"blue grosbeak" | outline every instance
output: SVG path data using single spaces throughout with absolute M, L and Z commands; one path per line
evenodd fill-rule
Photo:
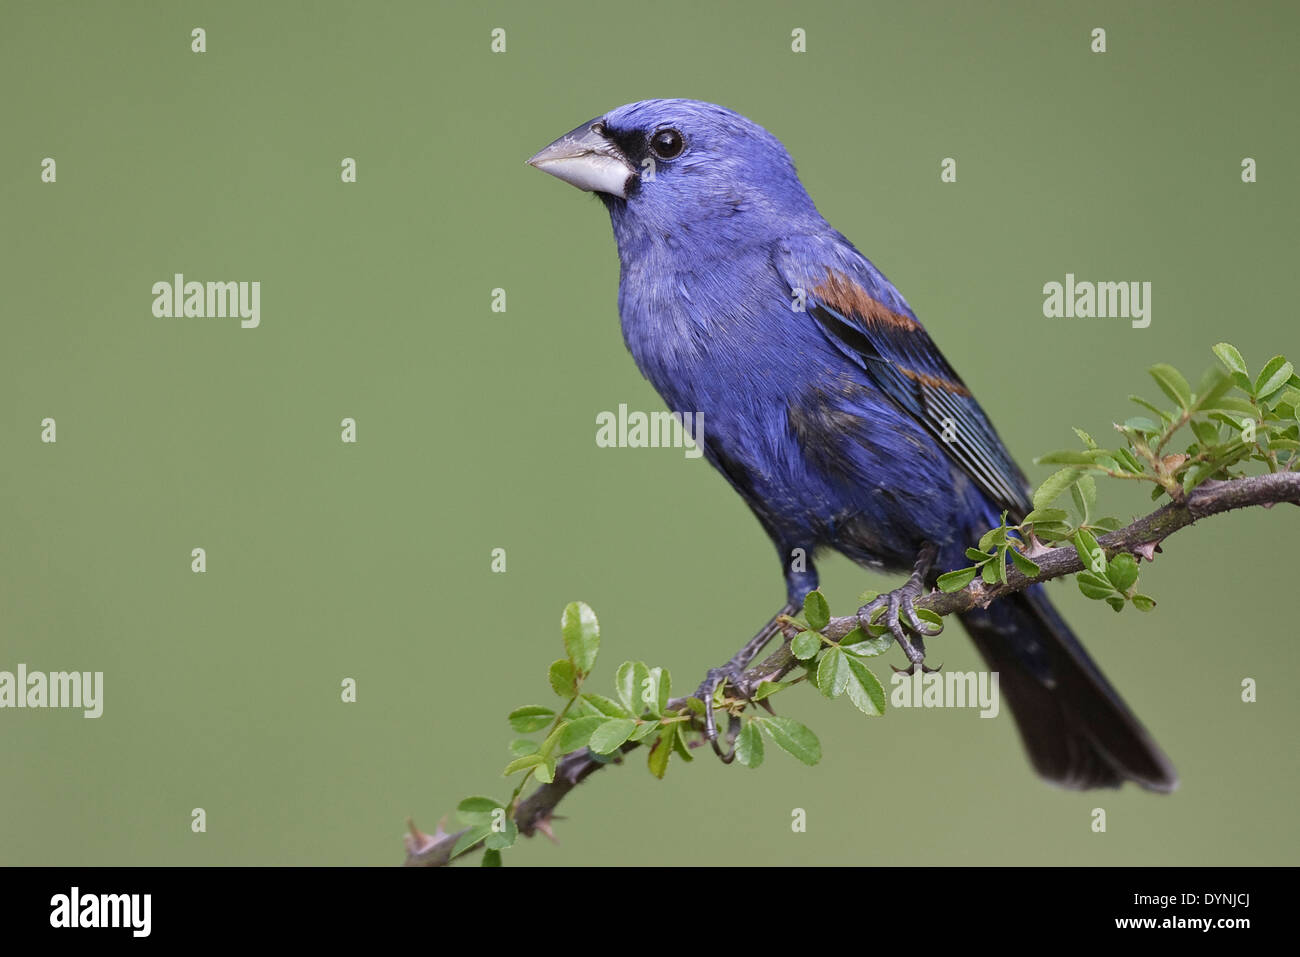
M 779 614 L 794 612 L 818 582 L 812 555 L 833 548 L 865 567 L 913 572 L 905 585 L 858 611 L 866 619 L 879 611 L 913 665 L 923 664 L 925 628 L 912 606 L 943 570 L 966 565 L 964 550 L 1007 511 L 1015 522 L 1030 510 L 1026 481 L 979 405 L 888 279 L 818 213 L 781 142 L 747 118 L 717 105 L 691 100 L 651 100 L 625 105 L 578 127 L 535 155 L 529 163 L 599 197 L 610 213 L 622 269 L 618 301 L 625 341 L 638 366 L 673 411 L 703 416 L 703 454 L 746 501 L 778 549 L 786 578 L 787 604 Z M 1042 777 L 1068 788 L 1117 786 L 1127 779 L 1159 792 L 1176 787 L 1176 772 L 1050 604 L 1040 585 L 959 616 L 989 668 L 995 670 L 1033 765 Z M 732 679 L 778 630 L 775 616 L 702 690 Z

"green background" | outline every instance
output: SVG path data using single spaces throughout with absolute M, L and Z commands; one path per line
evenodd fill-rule
M 624 350 L 616 314 L 617 256 L 601 204 L 521 162 L 574 125 L 636 98 L 682 96 L 723 102 L 770 128 L 788 146 L 818 207 L 901 288 L 1036 481 L 1048 473 L 1029 459 L 1136 412 L 1126 393 L 1157 394 L 1144 368 L 1164 360 L 1198 375 L 1226 337 L 1258 368 L 1275 352 L 1295 353 L 1297 7 L 1293 4 L 711 4 L 658 1 L 650 4 L 5 3 L 0 14 L 0 317 L 0 669 L 105 671 L 105 715 L 92 722 L 71 711 L 0 711 L 0 861 L 25 864 L 397 864 L 407 814 L 428 830 L 467 793 L 503 795 L 509 709 L 550 699 L 544 669 L 560 652 L 558 617 L 567 600 L 589 601 L 604 627 L 600 686 L 626 657 L 669 667 L 683 688 L 728 656 L 781 602 L 780 568 L 758 524 L 718 475 L 675 450 L 596 448 L 596 412 L 663 407 Z M 1183 774 L 1178 794 L 1058 792 L 1031 775 L 1009 717 L 984 722 L 971 711 L 897 711 L 869 721 L 846 703 L 794 692 L 782 710 L 818 731 L 826 757 L 811 770 L 774 749 L 757 772 L 700 759 L 655 782 L 642 764 L 602 772 L 564 803 L 559 845 L 526 841 L 508 860 L 533 864 L 1297 863 L 1295 699 L 1283 682 L 1296 666 L 1292 508 L 1218 518 L 1174 538 L 1142 580 L 1160 608 L 1117 615 L 1064 582 L 1051 587 L 1060 607 Z M 1153 282 L 1153 324 L 1043 319 L 1041 287 L 1070 271 L 1081 279 Z M 262 281 L 262 324 L 152 317 L 150 285 L 178 271 L 193 279 Z M 891 581 L 826 557 L 822 581 L 836 611 Z M 974 649 L 956 627 L 931 647 L 946 670 L 978 667 Z M 1125 518 L 1149 508 L 1142 493 L 1103 485 L 1103 506 Z M 1258 184 L 1239 181 L 1243 156 L 1259 160 Z M 340 443 L 342 417 L 358 419 L 358 444 Z M 356 157 L 360 182 L 340 183 L 342 157 Z M 490 549 L 508 549 L 508 573 L 490 573 Z M 58 444 L 39 442 L 43 417 L 58 419 Z M 939 161 L 957 158 L 958 183 L 940 183 Z M 1089 52 L 1094 26 L 1107 28 L 1109 53 Z M 342 678 L 358 679 L 359 702 L 340 703 Z M 1259 680 L 1259 703 L 1240 703 L 1245 676 Z M 190 53 L 192 27 L 207 29 L 208 53 Z M 507 53 L 489 52 L 491 28 L 507 29 Z M 57 159 L 57 184 L 39 182 L 43 157 Z M 1108 810 L 1108 833 L 1090 831 L 1092 807 Z M 207 548 L 207 573 L 189 571 L 193 547 Z M 207 810 L 208 832 L 190 833 L 193 807 Z M 790 52 L 792 28 L 806 29 L 808 53 Z M 793 808 L 808 811 L 807 833 L 790 832 Z M 495 287 L 507 289 L 508 312 L 489 310 Z

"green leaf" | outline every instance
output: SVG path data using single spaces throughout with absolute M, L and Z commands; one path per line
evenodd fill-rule
M 789 718 L 778 716 L 772 716 L 752 719 L 780 747 L 804 763 L 810 765 L 815 765 L 821 758 L 820 744 L 812 731 L 800 723 Z
M 557 659 L 549 668 L 548 676 L 550 685 L 554 692 L 562 698 L 569 698 L 575 696 L 578 688 L 576 671 L 573 663 L 566 659 Z
M 1096 442 L 1090 434 L 1074 426 L 1073 431 L 1089 449 L 1096 449 L 1098 446 Z
M 673 750 L 683 760 L 690 763 L 694 758 L 690 751 L 686 737 L 685 724 L 678 723 L 673 726 L 676 728 L 676 733 L 673 738 Z
M 580 696 L 571 703 L 571 705 L 566 713 L 571 719 L 587 717 L 603 717 L 602 713 Z
M 1033 577 L 1039 574 L 1040 570 L 1039 566 L 1029 558 L 1018 552 L 1011 550 L 1010 556 L 1016 568 L 1024 575 L 1028 577 Z
M 1261 371 L 1255 383 L 1254 394 L 1259 397 L 1267 396 L 1287 383 L 1294 370 L 1293 365 L 1282 356 L 1278 355 L 1269 360 Z
M 1122 612 L 1125 606 L 1125 599 L 1122 597 L 1113 595 L 1104 599 L 1116 613 Z
M 1219 427 L 1209 421 L 1195 420 L 1189 424 L 1201 447 L 1211 447 L 1218 443 Z
M 590 673 L 597 657 L 600 642 L 599 625 L 594 611 L 584 602 L 572 602 L 566 606 L 562 615 L 562 631 L 565 648 L 569 659 L 582 674 Z
M 1116 458 L 1123 467 L 1125 471 L 1135 474 L 1143 474 L 1145 471 L 1145 467 L 1133 454 L 1128 448 L 1116 449 Z
M 492 831 L 489 824 L 480 824 L 470 828 L 458 839 L 450 855 L 453 858 L 468 850 L 481 841 Z
M 1168 397 L 1178 403 L 1181 408 L 1185 410 L 1189 408 L 1191 403 L 1191 390 L 1185 379 L 1179 371 L 1170 365 L 1161 363 L 1153 366 L 1148 370 L 1157 384 Z
M 1063 522 L 1068 520 L 1068 512 L 1063 509 L 1053 508 L 1033 509 L 1022 521 L 1022 524 L 1029 524 Z
M 1075 468 L 1064 468 L 1048 477 L 1035 492 L 1033 498 L 1033 505 L 1035 509 L 1045 508 L 1051 505 L 1059 495 L 1076 482 L 1083 473 L 1083 469 Z
M 1005 526 L 1000 526 L 992 529 L 985 533 L 981 538 L 979 542 L 978 547 L 981 552 L 986 552 L 993 548 L 994 545 L 1000 545 L 1006 541 L 1007 530 Z
M 865 714 L 872 716 L 882 715 L 886 708 L 886 696 L 883 688 L 874 674 L 858 660 L 846 658 L 851 677 L 846 688 L 848 696 L 855 706 Z
M 592 693 L 584 693 L 581 698 L 601 714 L 610 717 L 630 718 L 635 717 L 634 713 L 624 707 L 619 703 L 607 697 Z
M 1034 459 L 1035 464 L 1092 464 L 1093 458 L 1088 452 L 1076 450 L 1057 450 L 1040 456 Z
M 1160 432 L 1162 427 L 1153 421 L 1145 417 L 1138 416 L 1127 418 L 1122 427 L 1147 434 Z
M 512 741 L 509 746 L 510 753 L 517 757 L 535 753 L 538 749 L 538 745 L 535 741 L 525 738 L 520 738 Z
M 1114 589 L 1107 578 L 1090 572 L 1081 572 L 1076 576 L 1080 591 L 1088 598 L 1096 600 L 1108 598 L 1114 594 Z
M 1132 598 L 1133 605 L 1140 611 L 1145 612 L 1151 611 L 1155 607 L 1156 602 L 1148 596 L 1140 594 L 1135 594 Z
M 1076 533 L 1073 540 L 1077 553 L 1086 570 L 1099 574 L 1104 573 L 1106 566 L 1106 560 L 1104 552 L 1098 544 L 1094 536 L 1085 529 L 1080 528 Z
M 535 732 L 549 725 L 555 716 L 555 712 L 549 708 L 534 705 L 521 707 L 511 712 L 508 719 L 512 729 L 518 733 L 525 734 Z
M 1142 406 L 1152 412 L 1163 421 L 1171 422 L 1173 418 L 1170 414 L 1162 410 L 1158 407 L 1139 396 L 1130 394 L 1128 398 L 1132 401 Z
M 637 728 L 636 722 L 631 719 L 614 718 L 601 722 L 590 735 L 590 739 L 587 745 L 591 751 L 600 754 L 612 753 L 628 740 Z
M 1250 401 L 1233 396 L 1223 396 L 1214 403 L 1213 410 L 1219 412 L 1234 412 L 1241 416 L 1255 417 L 1257 409 Z
M 490 797 L 474 796 L 462 800 L 457 806 L 457 817 L 466 824 L 472 824 L 489 822 L 493 811 L 503 806 L 498 801 Z
M 671 678 L 668 669 L 657 667 L 649 670 L 649 676 L 652 680 L 653 686 L 656 691 L 656 700 L 653 706 L 655 715 L 663 715 L 667 707 L 671 689 Z
M 926 608 L 915 608 L 916 615 L 921 622 L 935 626 L 936 629 L 942 629 L 944 625 L 942 617 L 936 613 Z
M 1187 469 L 1183 476 L 1182 487 L 1184 494 L 1188 494 L 1213 474 L 1216 470 L 1216 466 L 1212 463 L 1202 463 Z
M 790 686 L 791 682 L 776 682 L 765 680 L 761 681 L 753 696 L 755 702 L 760 701 L 778 692 L 786 687 Z
M 1045 542 L 1058 542 L 1067 540 L 1072 537 L 1074 529 L 1066 523 L 1049 523 L 1045 524 L 1035 524 L 1034 529 L 1035 536 Z
M 1233 346 L 1226 342 L 1220 342 L 1213 347 L 1213 352 L 1227 368 L 1231 372 L 1240 373 L 1244 375 L 1248 374 L 1247 366 L 1240 352 Z
M 642 690 L 645 686 L 645 681 L 649 676 L 648 668 L 643 662 L 628 662 L 622 664 L 616 672 L 616 692 L 621 703 L 632 714 L 638 715 L 646 710 L 648 703 L 643 700 Z
M 974 548 L 966 548 L 965 555 L 968 559 L 977 564 L 981 564 L 986 561 L 991 557 L 981 550 Z
M 1136 583 L 1139 573 L 1138 565 L 1134 556 L 1128 553 L 1120 553 L 1109 561 L 1106 571 L 1106 577 L 1118 592 L 1125 593 Z
M 630 735 L 628 740 L 635 741 L 641 741 L 663 727 L 661 723 L 658 719 L 652 719 L 643 722 L 637 726 L 636 730 Z
M 976 566 L 965 569 L 949 572 L 939 576 L 937 583 L 941 591 L 948 592 L 954 592 L 959 591 L 969 585 L 980 571 Z
M 551 783 L 554 779 L 556 763 L 553 758 L 548 758 L 537 765 L 533 771 L 533 775 L 536 780 L 542 783 Z
M 829 624 L 830 614 L 828 604 L 824 596 L 820 591 L 814 590 L 806 595 L 803 608 L 805 617 L 811 630 L 819 632 Z
M 791 642 L 791 653 L 797 658 L 802 661 L 810 659 L 815 656 L 822 646 L 821 636 L 817 632 L 811 631 L 802 631 Z
M 503 818 L 504 830 L 492 830 L 483 843 L 488 853 L 493 853 L 513 846 L 517 838 L 518 832 L 516 822 L 508 816 Z
M 742 727 L 737 739 L 735 752 L 737 760 L 743 765 L 752 768 L 760 767 L 764 757 L 764 746 L 762 736 L 759 730 L 752 721 L 746 721 Z
M 487 849 L 484 853 L 480 866 L 485 867 L 502 867 L 502 856 L 500 850 Z
M 540 745 L 538 753 L 544 760 L 549 760 L 552 754 L 557 747 L 568 726 L 575 722 L 571 720 L 563 720 L 555 727 L 550 732 Z
M 847 657 L 839 647 L 831 647 L 822 657 L 818 665 L 816 676 L 816 685 L 825 697 L 833 698 L 843 694 L 850 678 L 850 674 Z
M 845 651 L 855 655 L 866 657 L 874 657 L 888 652 L 894 646 L 894 640 L 888 632 L 878 636 L 869 635 L 859 626 L 850 631 L 840 642 L 841 648 Z
M 1207 372 L 1199 385 L 1194 407 L 1199 410 L 1213 407 L 1216 402 L 1231 389 L 1234 384 L 1232 378 L 1216 368 L 1210 368 Z
M 669 759 L 673 750 L 676 728 L 670 725 L 662 729 L 651 748 L 648 757 L 648 768 L 656 778 L 662 779 L 666 772 Z
M 524 755 L 509 763 L 503 771 L 503 776 L 509 776 L 519 771 L 534 767 L 543 763 L 545 759 L 540 753 L 533 753 Z
M 553 750 L 565 754 L 586 746 L 594 731 L 606 721 L 605 717 L 589 716 L 567 722 L 558 736 Z
M 981 578 L 986 584 L 995 585 L 999 583 L 998 570 L 998 565 L 991 561 L 982 566 L 981 571 Z
M 1096 481 L 1092 475 L 1083 475 L 1071 488 L 1072 499 L 1081 517 L 1081 524 L 1088 524 L 1092 511 L 1096 504 Z

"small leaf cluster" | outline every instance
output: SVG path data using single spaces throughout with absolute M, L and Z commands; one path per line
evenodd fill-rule
M 648 745 L 647 767 L 656 778 L 664 778 L 672 755 L 691 762 L 690 748 L 703 742 L 703 704 L 698 698 L 672 699 L 670 672 L 638 661 L 625 661 L 616 669 L 612 696 L 587 689 L 600 649 L 600 627 L 594 611 L 582 601 L 566 605 L 560 622 L 565 655 L 548 666 L 548 686 L 560 700 L 557 705 L 530 704 L 516 708 L 507 715 L 510 726 L 519 736 L 508 744 L 512 758 L 504 769 L 504 776 L 521 775 L 508 802 L 481 796 L 467 798 L 457 807 L 457 816 L 466 827 L 452 850 L 453 859 L 482 843 L 484 866 L 500 866 L 502 851 L 514 845 L 519 833 L 513 816 L 528 782 L 551 783 L 563 756 L 585 749 L 595 760 L 609 762 L 636 745 Z M 838 643 L 829 642 L 814 673 L 826 670 L 827 678 L 817 686 L 832 698 L 846 692 L 864 712 L 875 715 L 884 711 L 884 693 L 875 677 L 853 657 L 881 654 L 893 639 L 869 636 L 857 630 Z M 787 716 L 747 714 L 735 742 L 738 761 L 751 768 L 761 765 L 764 755 L 764 736 L 807 765 L 820 761 L 821 747 L 813 731 Z M 727 698 L 719 688 L 714 704 L 725 712 L 740 714 L 751 702 L 763 700 L 798 681 L 762 683 L 750 700 Z M 813 623 L 824 630 L 830 618 L 825 599 L 819 592 L 809 597 L 810 621 L 801 623 L 806 635 Z
M 860 659 L 883 654 L 894 641 L 882 627 L 864 631 L 859 625 L 837 642 L 822 634 L 831 621 L 829 605 L 821 590 L 806 595 L 802 616 L 791 617 L 787 622 L 798 629 L 790 644 L 791 653 L 804 665 L 804 676 L 780 683 L 763 682 L 755 694 L 755 700 L 762 700 L 777 690 L 805 680 L 810 681 L 826 697 L 835 698 L 846 694 L 858 709 L 869 716 L 883 715 L 886 707 L 886 697 L 880 682 Z M 778 745 L 806 764 L 816 764 L 821 755 L 820 744 L 812 731 L 792 719 L 773 716 L 751 715 L 746 717 L 737 741 L 737 760 L 750 767 L 757 767 L 763 759 L 762 731 Z
M 999 527 L 984 533 L 976 548 L 967 548 L 965 555 L 974 565 L 940 575 L 937 584 L 941 590 L 947 592 L 958 591 L 970 584 L 977 575 L 987 584 L 1007 583 L 1007 572 L 1008 560 L 1026 576 L 1033 576 L 1039 573 L 1039 566 L 1023 553 L 1024 543 L 1016 534 L 1021 527 L 1007 524 L 1007 512 L 1003 511 Z M 1041 520 L 1045 516 L 1035 516 Z M 1061 512 L 1061 518 L 1067 513 Z
M 666 772 L 669 754 L 676 752 L 685 760 L 691 760 L 685 737 L 690 708 L 670 709 L 671 676 L 666 668 L 650 668 L 642 662 L 624 662 L 616 671 L 614 697 L 584 690 L 600 649 L 600 628 L 594 612 L 584 602 L 572 602 L 563 611 L 561 627 L 567 657 L 554 661 L 548 670 L 548 685 L 563 702 L 558 709 L 542 705 L 517 707 L 507 718 L 517 734 L 546 733 L 540 741 L 522 737 L 511 742 L 510 749 L 515 758 L 504 769 L 506 777 L 524 771 L 519 789 L 531 778 L 546 784 L 553 780 L 557 761 L 566 754 L 585 748 L 598 757 L 612 757 L 629 742 L 639 743 L 653 737 L 649 759 L 650 770 L 660 779 Z
M 1272 357 L 1253 378 L 1240 351 L 1225 341 L 1212 348 L 1222 367 L 1209 369 L 1194 392 L 1178 369 L 1162 363 L 1148 369 L 1157 386 L 1174 407 L 1169 409 L 1134 394 L 1129 398 L 1155 417 L 1135 416 L 1113 426 L 1125 438 L 1125 447 L 1103 450 L 1086 433 L 1076 430 L 1087 446 L 1084 450 L 1061 450 L 1038 458 L 1038 463 L 1068 466 L 1053 475 L 1034 496 L 1036 509 L 1053 499 L 1088 472 L 1151 483 L 1153 500 L 1166 495 L 1178 502 L 1207 480 L 1225 480 L 1242 476 L 1239 466 L 1248 461 L 1263 463 L 1270 472 L 1286 471 L 1300 464 L 1300 377 L 1289 360 L 1280 355 Z M 1170 448 L 1176 434 L 1186 427 L 1193 438 L 1180 452 Z
M 1004 512 L 1001 527 L 990 531 L 966 556 L 976 564 L 941 575 L 938 584 L 943 591 L 960 591 L 979 575 L 987 584 L 1006 583 L 1007 558 L 1026 576 L 1038 575 L 1038 565 L 1019 551 L 1027 540 L 1037 548 L 1074 546 L 1086 568 L 1075 577 L 1081 592 L 1090 599 L 1103 600 L 1118 612 L 1128 604 L 1147 612 L 1156 602 L 1137 591 L 1138 564 L 1131 554 L 1107 556 L 1096 537 L 1122 527 L 1117 517 L 1097 515 L 1097 476 L 1150 483 L 1153 497 L 1181 501 L 1204 481 L 1241 478 L 1241 467 L 1250 461 L 1261 463 L 1272 473 L 1300 467 L 1300 377 L 1285 356 L 1273 356 L 1253 378 L 1240 351 L 1226 341 L 1212 348 L 1222 367 L 1208 370 L 1194 391 L 1181 372 L 1169 364 L 1157 364 L 1147 370 L 1172 409 L 1133 394 L 1129 398 L 1148 412 L 1113 424 L 1124 444 L 1105 449 L 1086 431 L 1074 429 L 1084 448 L 1052 451 L 1035 462 L 1062 466 L 1041 483 L 1032 496 L 1033 510 L 1016 525 L 1008 526 Z M 1068 491 L 1077 517 L 1055 504 Z M 1192 440 L 1174 452 L 1175 437 L 1185 428 Z

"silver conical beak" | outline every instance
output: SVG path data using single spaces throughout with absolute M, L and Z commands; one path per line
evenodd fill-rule
M 556 140 L 529 159 L 527 163 L 580 189 L 626 198 L 630 184 L 637 175 L 636 169 L 623 153 L 604 134 L 602 122 L 598 119 L 584 124 Z

